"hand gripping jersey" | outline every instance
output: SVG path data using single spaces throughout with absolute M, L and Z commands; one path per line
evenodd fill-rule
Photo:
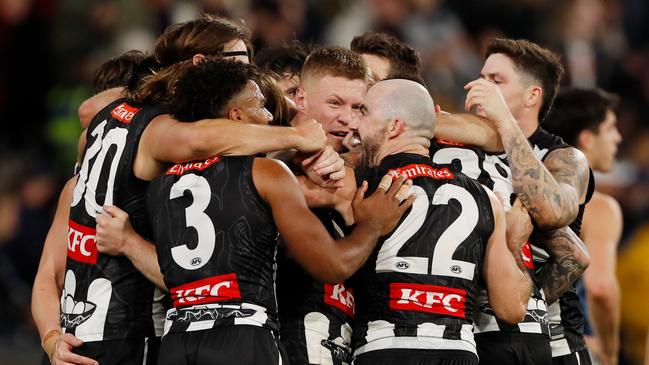
M 312 278 L 298 263 L 293 260 L 285 250 L 280 250 L 277 280 L 277 289 L 280 326 L 280 340 L 285 347 L 291 364 L 328 364 L 339 365 L 351 363 L 351 325 L 354 315 L 354 301 L 353 290 L 345 283 L 333 284 L 323 284 Z M 346 229 L 342 216 L 330 209 L 315 209 L 314 213 L 335 239 L 343 237 Z
M 150 337 L 156 335 L 161 335 L 164 311 L 161 301 L 165 295 L 135 269 L 127 257 L 114 257 L 98 253 L 95 246 L 96 218 L 104 205 L 115 205 L 128 213 L 134 229 L 143 237 L 150 237 L 150 230 L 145 218 L 145 196 L 147 183 L 135 177 L 133 173 L 133 165 L 142 133 L 152 119 L 164 112 L 164 108 L 156 106 L 137 106 L 122 98 L 110 104 L 96 115 L 88 127 L 86 144 L 78 180 L 74 190 L 70 213 L 65 281 L 61 299 L 61 325 L 64 332 L 72 333 L 83 341 L 95 341 Z
M 174 307 L 168 311 L 165 323 L 165 332 L 187 332 L 211 329 L 219 326 L 248 325 L 278 330 L 274 284 L 276 251 L 278 234 L 272 216 L 270 206 L 259 196 L 252 179 L 252 168 L 255 157 L 215 157 L 202 161 L 174 165 L 149 185 L 147 205 L 152 224 L 160 267 Z
M 461 174 L 454 174 L 447 168 L 437 169 L 426 156 L 410 154 L 397 154 L 386 157 L 378 168 L 357 175 L 360 181 L 367 179 L 370 186 L 368 195 L 376 188 L 382 176 L 387 172 L 404 173 L 413 181 L 412 191 L 417 194 L 413 205 L 393 232 L 381 239 L 363 267 L 352 277 L 357 311 L 353 337 L 354 356 L 381 349 L 410 349 L 461 350 L 476 353 L 472 330 L 472 310 L 478 285 L 481 279 L 485 248 L 494 226 L 492 208 L 487 194 L 481 185 Z
M 500 156 L 486 153 L 478 148 L 448 143 L 434 139 L 431 143 L 430 153 L 434 163 L 447 167 L 454 171 L 459 171 L 489 188 L 495 193 L 503 197 L 503 204 L 505 211 L 509 211 L 516 198 L 511 181 L 511 172 L 505 155 Z M 549 337 L 549 322 L 545 298 L 541 289 L 535 285 L 528 303 L 526 316 L 520 323 L 513 325 L 497 319 L 489 304 L 487 290 L 481 287 L 477 301 L 477 308 L 474 329 L 475 333 L 497 332 L 542 334 Z M 533 269 L 531 250 L 530 246 L 524 246 L 524 259 L 530 264 L 528 268 Z

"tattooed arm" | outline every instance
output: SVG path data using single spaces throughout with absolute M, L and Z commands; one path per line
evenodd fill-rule
M 547 303 L 549 304 L 557 300 L 562 293 L 569 289 L 572 284 L 581 276 L 588 266 L 590 262 L 590 258 L 586 247 L 576 234 L 568 227 L 564 227 L 559 229 L 539 232 L 536 237 L 538 241 L 545 245 L 550 256 L 549 260 L 539 275 L 539 283 L 545 294 Z
M 589 175 L 588 161 L 581 151 L 571 147 L 559 149 L 550 152 L 543 163 L 537 159 L 526 137 L 510 112 L 497 85 L 480 78 L 464 86 L 469 90 L 466 101 L 466 109 L 476 106 L 489 118 L 494 121 L 502 140 L 510 165 L 514 191 L 527 209 L 533 219 L 541 229 L 554 229 L 568 225 L 577 217 L 579 203 L 586 197 Z

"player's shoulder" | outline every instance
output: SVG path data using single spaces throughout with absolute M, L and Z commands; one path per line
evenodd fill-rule
M 593 195 L 591 201 L 587 204 L 586 209 L 592 212 L 597 212 L 598 215 L 615 219 L 622 218 L 622 213 L 620 205 L 615 198 L 609 195 L 596 191 Z

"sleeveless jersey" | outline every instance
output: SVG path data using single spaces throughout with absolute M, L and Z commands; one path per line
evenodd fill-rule
M 585 349 L 584 332 L 584 319 L 576 289 L 577 285 L 573 284 L 570 289 L 561 295 L 558 300 L 550 305 L 548 309 L 550 324 L 552 357 L 562 356 Z M 539 128 L 529 139 L 537 156 L 542 162 L 551 151 L 561 148 L 572 147 L 566 143 L 559 137 Z M 577 217 L 569 226 L 576 234 L 580 235 L 585 206 L 590 200 L 594 191 L 594 177 L 589 168 L 589 179 L 586 198 L 584 203 L 579 205 L 579 209 Z M 533 252 L 536 270 L 541 271 L 549 256 L 543 249 L 533 246 Z
M 283 246 L 278 259 L 277 292 L 281 330 L 280 339 L 287 351 L 291 364 L 351 364 L 351 326 L 354 315 L 354 301 L 353 290 L 345 283 L 333 284 L 322 284 L 313 278 L 296 262 L 292 259 Z M 316 209 L 312 211 L 318 217 L 331 236 L 337 239 L 343 237 L 348 229 L 340 215 L 332 209 Z
M 95 116 L 87 129 L 87 139 L 77 183 L 74 190 L 70 213 L 65 280 L 61 298 L 61 325 L 64 332 L 72 333 L 84 341 L 98 341 L 148 337 L 161 334 L 163 314 L 162 300 L 164 295 L 136 269 L 126 257 L 115 257 L 99 253 L 95 247 L 96 217 L 104 205 L 115 205 L 128 213 L 133 227 L 137 233 L 145 237 L 150 237 L 150 230 L 145 218 L 145 197 L 147 182 L 139 179 L 133 174 L 133 165 L 142 133 L 153 118 L 166 112 L 159 106 L 138 106 L 127 100 L 121 99 L 108 105 Z
M 272 216 L 271 208 L 259 195 L 252 178 L 252 168 L 255 157 L 249 156 L 234 157 L 214 157 L 207 160 L 174 165 L 149 185 L 147 208 L 151 220 L 160 268 L 173 302 L 173 308 L 168 311 L 165 323 L 165 333 L 204 330 L 220 326 L 249 325 L 278 330 L 275 291 L 275 259 L 278 235 Z
M 432 140 L 430 151 L 433 162 L 448 167 L 454 171 L 459 171 L 489 188 L 496 193 L 503 197 L 503 203 L 505 211 L 509 211 L 516 198 L 511 181 L 511 171 L 507 163 L 506 155 L 500 155 L 488 154 L 478 148 L 450 143 L 437 140 Z M 498 332 L 541 334 L 549 336 L 549 322 L 545 298 L 541 289 L 535 285 L 527 305 L 527 314 L 520 323 L 513 325 L 498 319 L 489 304 L 486 288 L 481 288 L 477 297 L 477 309 L 475 314 L 474 333 Z M 532 267 L 531 252 L 525 252 L 524 258 Z M 528 246 L 524 246 L 524 252 L 532 249 Z
M 472 330 L 472 310 L 479 283 L 482 279 L 482 267 L 486 244 L 494 228 L 493 214 L 488 195 L 481 185 L 460 173 L 453 174 L 448 168 L 437 169 L 428 157 L 403 153 L 386 157 L 378 168 L 357 174 L 358 181 L 367 180 L 369 184 L 368 195 L 377 188 L 382 176 L 389 172 L 406 174 L 413 182 L 412 190 L 416 193 L 416 200 L 393 232 L 381 239 L 363 267 L 352 277 L 357 313 L 353 336 L 354 355 L 389 348 L 460 350 L 476 353 Z

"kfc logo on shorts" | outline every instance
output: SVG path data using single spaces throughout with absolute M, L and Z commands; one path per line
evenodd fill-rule
M 440 286 L 406 283 L 390 283 L 390 295 L 389 308 L 392 310 L 401 310 L 425 312 L 432 313 L 461 318 L 465 318 L 465 309 L 466 291 L 459 289 Z
M 176 287 L 170 289 L 174 307 L 179 307 L 190 306 L 200 304 L 218 302 L 241 298 L 237 279 L 235 273 L 211 277 L 192 282 Z
M 114 108 L 111 112 L 111 116 L 115 119 L 120 121 L 126 124 L 130 124 L 134 116 L 142 108 L 136 108 L 131 106 L 126 103 L 122 103 Z
M 95 239 L 96 233 L 96 229 L 82 225 L 71 220 L 69 221 L 68 236 L 68 245 L 67 256 L 77 261 L 92 264 L 96 264 L 98 255 Z
M 355 305 L 354 298 L 352 290 L 345 287 L 343 283 L 340 283 L 335 285 L 327 284 L 324 285 L 324 300 L 325 304 L 335 307 L 341 310 L 349 316 L 353 318 L 355 311 Z

